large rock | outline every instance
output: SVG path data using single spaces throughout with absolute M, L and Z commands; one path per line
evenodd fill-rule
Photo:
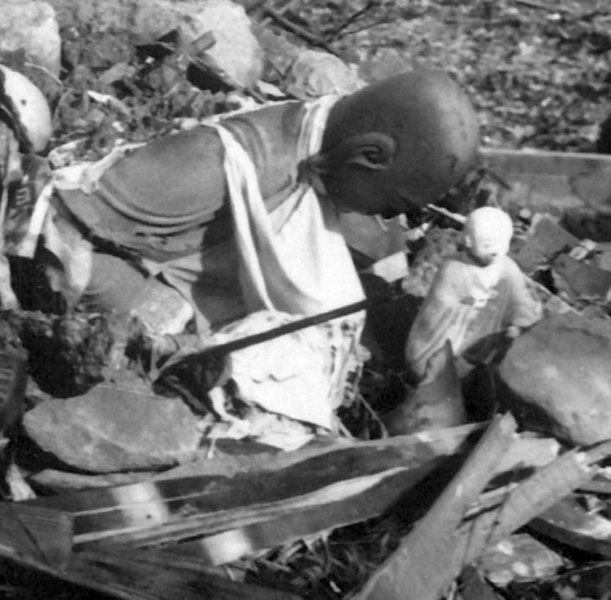
M 611 328 L 607 322 L 600 320 L 588 320 L 576 314 L 564 314 L 544 319 L 516 340 L 500 365 L 500 376 L 509 389 L 508 404 L 525 427 L 550 433 L 572 444 L 587 445 L 611 438 Z
M 57 9 L 62 22 L 95 23 L 96 31 L 117 30 L 126 30 L 149 42 L 179 27 L 186 41 L 194 41 L 207 32 L 212 32 L 216 40 L 215 45 L 205 52 L 235 81 L 241 86 L 249 86 L 255 83 L 261 74 L 263 61 L 262 50 L 251 29 L 251 22 L 243 7 L 228 0 L 80 0 L 49 0 Z
M 201 436 L 196 426 L 196 419 L 180 399 L 159 397 L 125 390 L 106 384 L 94 388 L 84 395 L 66 400 L 46 400 L 25 415 L 24 424 L 28 436 L 42 449 L 52 454 L 64 463 L 78 469 L 101 473 L 145 469 L 158 469 L 173 466 L 192 459 L 197 451 Z
M 297 97 L 303 99 L 316 98 L 328 94 L 349 94 L 365 86 L 365 82 L 358 77 L 356 65 L 348 65 L 339 58 L 329 53 L 313 50 L 304 50 L 298 56 L 292 65 L 289 73 L 287 91 Z
M 13 52 L 23 49 L 25 53 L 27 61 L 44 68 L 50 73 L 57 77 L 60 71 L 60 64 L 61 42 L 56 14 L 52 6 L 46 2 L 39 1 L 23 2 L 0 0 L 0 52 Z
M 251 22 L 242 7 L 228 0 L 185 0 L 179 3 L 166 0 L 139 0 L 134 16 L 133 32 L 145 37 L 157 37 L 178 26 L 188 40 L 196 40 L 207 32 L 213 32 L 216 42 L 206 53 L 235 81 L 242 86 L 254 85 L 262 71 L 262 51 L 251 29 Z

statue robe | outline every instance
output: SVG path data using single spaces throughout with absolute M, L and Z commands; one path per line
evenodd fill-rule
M 405 356 L 408 369 L 420 379 L 433 380 L 435 375 L 431 370 L 434 356 L 442 350 L 447 340 L 451 343 L 454 355 L 474 364 L 488 359 L 498 346 L 499 336 L 509 326 L 527 327 L 540 318 L 540 305 L 527 288 L 525 276 L 514 261 L 506 256 L 496 263 L 483 267 L 475 262 L 466 252 L 460 252 L 443 262 L 410 331 L 405 350 Z

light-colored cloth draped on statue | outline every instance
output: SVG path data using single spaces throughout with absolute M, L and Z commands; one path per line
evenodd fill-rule
M 293 314 L 312 315 L 363 299 L 363 292 L 344 239 L 340 231 L 337 211 L 331 202 L 321 202 L 309 182 L 303 182 L 279 208 L 269 215 L 262 198 L 253 163 L 232 134 L 219 123 L 215 126 L 225 147 L 224 166 L 234 223 L 234 237 L 240 259 L 240 278 L 248 313 L 261 309 L 274 309 Z M 336 98 L 322 98 L 309 106 L 305 115 L 298 144 L 298 155 L 302 160 L 319 151 L 329 110 Z
M 319 199 L 310 182 L 303 182 L 278 209 L 269 214 L 261 195 L 253 163 L 236 139 L 219 123 L 216 127 L 225 148 L 224 165 L 234 222 L 234 242 L 237 248 L 241 288 L 247 312 L 278 311 L 276 325 L 286 321 L 287 315 L 312 315 L 359 301 L 364 295 L 348 249 L 339 228 L 338 214 L 332 203 Z M 332 428 L 333 410 L 342 400 L 346 377 L 356 361 L 356 351 L 365 316 L 362 312 L 295 335 L 293 339 L 278 340 L 276 352 L 264 346 L 250 350 L 247 362 L 269 365 L 267 372 L 255 374 L 238 356 L 234 361 L 232 376 L 243 399 L 256 404 L 267 410 L 328 428 Z M 335 98 L 324 98 L 310 104 L 304 118 L 298 144 L 300 160 L 304 160 L 319 150 L 327 117 Z M 274 319 L 256 318 L 252 323 L 260 322 L 265 330 L 274 323 Z M 268 359 L 272 355 L 282 363 L 272 365 Z
M 292 314 L 313 315 L 364 299 L 363 291 L 339 226 L 339 216 L 332 202 L 318 196 L 307 176 L 286 200 L 269 213 L 262 198 L 254 164 L 244 149 L 223 124 L 222 118 L 212 118 L 205 124 L 216 128 L 225 149 L 224 167 L 233 219 L 234 235 L 227 241 L 198 253 L 161 263 L 144 261 L 151 274 L 161 274 L 193 304 L 199 329 L 204 331 L 209 325 L 213 330 L 257 310 L 272 309 Z M 298 144 L 298 161 L 303 161 L 319 151 L 328 114 L 338 97 L 330 95 L 308 103 L 302 122 Z

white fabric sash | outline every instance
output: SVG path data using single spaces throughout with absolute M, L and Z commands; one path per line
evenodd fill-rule
M 225 148 L 224 166 L 234 222 L 234 233 L 241 265 L 240 278 L 248 313 L 263 309 L 281 311 L 293 314 L 313 315 L 364 299 L 363 291 L 343 237 L 340 231 L 337 211 L 330 202 L 320 201 L 310 183 L 302 183 L 277 211 L 268 213 L 261 194 L 254 165 L 241 145 L 221 123 L 213 124 L 217 130 Z M 307 108 L 298 143 L 299 159 L 303 160 L 319 150 L 328 113 L 336 98 L 325 97 L 311 103 Z M 286 217 L 287 207 L 292 210 Z

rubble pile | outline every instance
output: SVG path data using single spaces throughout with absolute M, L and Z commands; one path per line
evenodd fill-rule
M 9 265 L 0 265 L 0 445 L 4 483 L 0 505 L 0 558 L 4 565 L 39 574 L 49 587 L 64 582 L 56 597 L 176 598 L 416 600 L 547 597 L 559 600 L 609 597 L 611 410 L 611 235 L 598 223 L 592 240 L 584 234 L 593 221 L 606 218 L 611 192 L 611 159 L 603 156 L 483 150 L 483 166 L 439 208 L 429 206 L 409 219 L 343 221 L 344 233 L 367 294 L 366 300 L 306 319 L 260 311 L 207 336 L 196 335 L 175 296 L 151 295 L 146 315 L 94 313 L 74 302 L 50 258 L 44 274 L 27 270 L 28 229 L 20 221 L 32 219 L 52 174 L 32 177 L 20 155 L 42 153 L 56 170 L 99 160 L 162 135 L 191 128 L 215 115 L 271 102 L 349 93 L 363 87 L 365 74 L 392 68 L 391 47 L 369 55 L 360 68 L 347 62 L 343 30 L 364 23 L 382 7 L 412 32 L 428 19 L 427 3 L 364 3 L 342 23 L 315 3 L 298 11 L 290 1 L 48 0 L 0 3 L 0 59 L 4 75 L 18 72 L 37 84 L 52 108 L 53 128 L 39 148 L 24 149 L 0 120 L 1 193 L 11 209 L 0 217 L 0 250 L 18 248 Z M 462 249 L 464 214 L 485 204 L 502 207 L 511 217 L 513 237 L 509 255 L 543 313 L 466 370 L 448 342 L 427 363 L 431 380 L 411 380 L 404 356 L 405 341 L 446 259 Z M 334 319 L 367 310 L 367 324 L 359 342 L 360 330 Z M 357 40 L 391 24 L 388 19 L 355 31 Z M 449 1 L 451 17 L 486 20 L 486 13 L 466 17 Z M 309 32 L 303 16 L 324 27 L 324 36 Z M 550 6 L 528 1 L 513 3 L 555 14 Z M 503 2 L 501 19 L 524 19 Z M 68 232 L 60 250 L 74 252 Z M 547 25 L 568 18 L 562 10 Z M 533 53 L 521 45 L 521 61 Z M 509 132 L 523 141 L 529 133 Z

